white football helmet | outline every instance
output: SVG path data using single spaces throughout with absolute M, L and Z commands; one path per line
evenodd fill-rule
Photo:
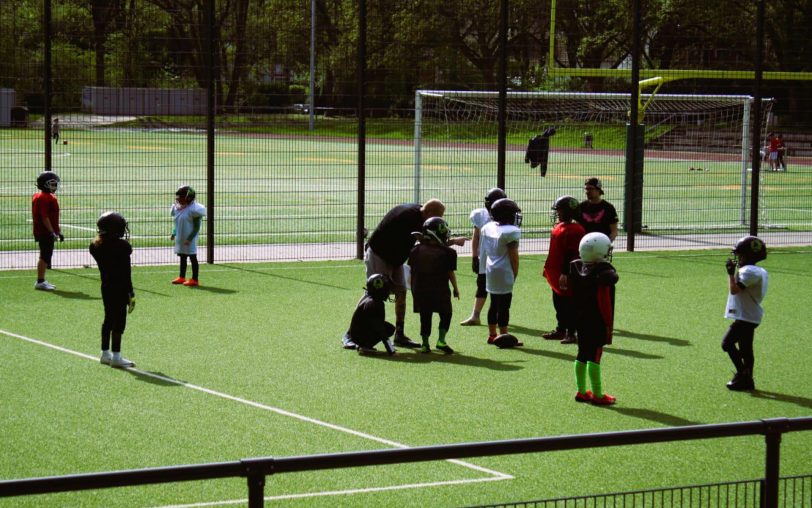
M 579 251 L 582 261 L 587 263 L 606 262 L 611 262 L 613 248 L 611 240 L 605 234 L 597 232 L 593 232 L 585 235 L 581 240 L 579 244 Z

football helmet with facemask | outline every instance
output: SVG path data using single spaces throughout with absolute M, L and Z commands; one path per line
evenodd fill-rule
M 581 240 L 579 244 L 579 252 L 582 261 L 586 263 L 611 262 L 613 248 L 612 243 L 608 236 L 599 232 L 593 232 L 585 235 Z
M 428 239 L 435 242 L 440 245 L 446 245 L 450 235 L 450 230 L 445 220 L 440 217 L 433 217 L 426 220 L 423 225 L 422 234 L 423 240 Z
M 176 196 L 176 201 L 181 204 L 188 204 L 194 201 L 196 196 L 196 192 L 190 185 L 185 185 L 178 188 L 175 194 Z
M 102 214 L 97 221 L 97 230 L 99 235 L 102 236 L 107 235 L 114 238 L 125 238 L 129 237 L 129 233 L 128 224 L 125 218 L 119 212 L 109 211 Z
M 552 207 L 553 212 L 552 216 L 552 220 L 554 224 L 559 221 L 564 222 L 569 222 L 575 219 L 578 215 L 580 205 L 577 199 L 569 195 L 565 195 L 558 198 L 554 203 Z
M 507 198 L 506 192 L 500 188 L 491 188 L 486 194 L 484 199 L 485 207 L 490 213 L 490 209 L 491 210 L 493 203 L 500 199 Z
M 521 210 L 515 201 L 507 198 L 502 198 L 493 203 L 491 210 L 491 215 L 495 221 L 502 225 L 512 225 L 520 228 L 522 221 L 522 215 Z
M 732 254 L 741 256 L 745 258 L 744 264 L 756 263 L 767 258 L 767 248 L 765 243 L 759 238 L 755 236 L 745 236 L 738 241 L 732 250 Z
M 366 289 L 367 294 L 373 299 L 377 301 L 386 301 L 392 292 L 393 288 L 393 284 L 390 278 L 387 275 L 376 273 L 367 278 Z
M 43 191 L 53 193 L 57 191 L 60 180 L 59 176 L 55 172 L 51 171 L 43 171 L 38 175 L 36 183 L 37 183 L 37 188 Z

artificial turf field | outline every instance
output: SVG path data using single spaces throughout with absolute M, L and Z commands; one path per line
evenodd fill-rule
M 611 409 L 574 403 L 573 346 L 543 340 L 540 334 L 555 325 L 550 291 L 540 274 L 543 256 L 523 256 L 511 311 L 511 330 L 526 342 L 523 348 L 502 351 L 486 344 L 486 328 L 457 326 L 471 311 L 475 279 L 462 258 L 458 276 L 463 297 L 455 303 L 449 343 L 457 353 L 425 355 L 401 348 L 396 356 L 363 356 L 341 349 L 340 342 L 364 279 L 361 262 L 202 265 L 199 289 L 171 285 L 175 266 L 135 267 L 133 276 L 138 302 L 124 337 L 123 353 L 137 363 L 136 370 L 117 370 L 97 363 L 102 310 L 96 269 L 50 271 L 47 278 L 59 288 L 53 293 L 33 291 L 33 271 L 0 271 L 0 426 L 3 430 L 0 478 L 5 479 L 237 460 L 246 457 L 286 456 L 751 420 L 812 415 L 810 326 L 806 316 L 812 249 L 772 249 L 763 266 L 771 273 L 763 323 L 756 332 L 755 393 L 730 393 L 723 384 L 731 377 L 731 364 L 719 344 L 728 324 L 722 317 L 726 295 L 725 252 L 617 253 L 613 261 L 619 271 L 614 344 L 603 354 L 604 385 L 620 401 Z M 459 506 L 758 478 L 764 473 L 764 438 L 754 437 L 470 459 L 463 464 L 438 462 L 269 476 L 265 491 L 270 506 Z M 238 479 L 0 499 L 0 506 L 226 506 L 246 504 L 245 480 Z M 812 432 L 785 434 L 781 450 L 781 475 L 809 474 Z M 416 339 L 419 318 L 409 312 L 406 332 Z

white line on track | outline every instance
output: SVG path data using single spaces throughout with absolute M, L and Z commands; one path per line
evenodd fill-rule
M 401 443 L 295 413 L 282 409 L 228 394 L 132 367 L 125 370 L 136 372 L 141 375 L 177 385 L 211 395 L 302 421 L 383 444 L 394 448 L 407 449 L 412 447 Z M 355 493 L 414 488 L 425 486 L 433 486 L 513 479 L 512 475 L 485 468 L 465 461 L 447 458 L 447 462 L 490 475 L 490 478 L 471 479 L 395 486 L 301 494 L 293 494 L 284 496 L 270 497 L 265 499 L 289 499 L 301 497 L 308 497 L 351 494 Z M 59 346 L 43 341 L 0 329 L 0 334 L 89 360 L 98 362 L 98 357 Z M 221 504 L 231 504 L 244 503 L 245 500 L 230 501 L 179 506 L 213 506 Z

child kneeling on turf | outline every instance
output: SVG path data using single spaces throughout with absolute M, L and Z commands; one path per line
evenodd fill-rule
M 97 263 L 101 279 L 101 291 L 104 309 L 104 319 L 101 330 L 101 363 L 120 368 L 135 366 L 133 362 L 121 356 L 121 346 L 122 336 L 126 326 L 127 314 L 133 310 L 135 305 L 135 297 L 131 277 L 131 264 L 130 257 L 133 249 L 127 240 L 129 234 L 127 222 L 123 216 L 116 212 L 106 212 L 100 216 L 97 222 L 98 235 L 88 249 Z
M 608 405 L 616 403 L 616 398 L 603 392 L 600 362 L 604 345 L 612 344 L 615 291 L 618 275 L 611 263 L 612 243 L 608 237 L 602 233 L 594 232 L 583 236 L 579 244 L 580 259 L 571 261 L 566 283 L 572 289 L 578 337 L 578 351 L 575 363 L 577 390 L 575 400 L 579 402 L 590 402 L 597 405 Z M 588 374 L 593 391 L 586 391 L 586 380 Z
M 755 264 L 767 258 L 767 251 L 765 243 L 755 236 L 747 236 L 740 239 L 735 245 L 732 251 L 737 260 L 729 259 L 726 263 L 729 289 L 725 317 L 734 320 L 722 341 L 722 349 L 727 352 L 736 370 L 733 379 L 727 383 L 727 388 L 736 391 L 755 389 L 753 378 L 754 355 L 753 351 L 754 331 L 759 325 L 763 316 L 762 301 L 766 295 L 768 283 L 768 272 Z
M 374 352 L 377 344 L 382 342 L 386 350 L 390 355 L 396 352 L 389 339 L 395 332 L 395 326 L 385 320 L 385 309 L 384 302 L 387 301 L 393 289 L 393 284 L 387 275 L 376 273 L 368 278 L 364 295 L 358 303 L 351 319 L 349 333 L 357 347 L 359 354 Z
M 455 250 L 447 246 L 450 233 L 447 223 L 441 217 L 433 217 L 425 221 L 421 232 L 412 233 L 421 240 L 410 252 L 408 263 L 410 267 L 410 284 L 413 297 L 413 311 L 420 314 L 420 332 L 422 340 L 421 352 L 427 353 L 431 351 L 429 342 L 433 312 L 439 314 L 437 349 L 449 354 L 454 351 L 446 342 L 446 335 L 449 329 L 452 315 L 451 292 L 448 285 L 450 280 L 454 297 L 459 298 L 459 292 L 455 273 L 457 265 L 457 254 Z

